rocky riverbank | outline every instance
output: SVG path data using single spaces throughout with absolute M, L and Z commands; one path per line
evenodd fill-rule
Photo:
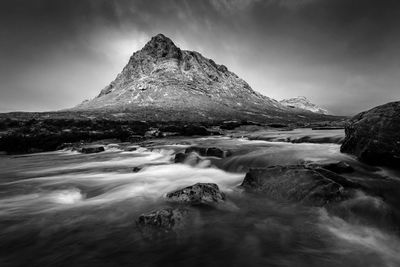
M 292 129 L 296 127 L 311 127 L 318 126 L 322 127 L 345 124 L 345 119 L 336 118 L 331 121 L 315 121 L 311 123 L 300 122 L 296 123 L 290 122 L 285 122 L 277 123 L 272 121 L 263 123 L 245 120 L 239 121 L 211 121 L 195 122 L 191 121 L 187 122 L 173 121 L 144 121 L 134 120 L 128 117 L 122 116 L 118 118 L 109 114 L 73 113 L 30 113 L 0 114 L 0 151 L 4 151 L 8 153 L 28 153 L 48 151 L 52 151 L 67 146 L 79 147 L 87 143 L 107 139 L 115 139 L 121 142 L 129 142 L 136 143 L 155 138 L 162 138 L 172 136 L 206 136 L 231 134 L 231 131 L 241 127 L 248 126 L 257 127 L 254 129 L 276 129 L 283 130 Z
M 379 106 L 367 111 L 359 113 L 350 120 L 345 130 L 346 133 L 346 137 L 341 147 L 342 152 L 353 154 L 363 161 L 372 164 L 392 166 L 398 168 L 400 165 L 400 102 L 393 102 Z

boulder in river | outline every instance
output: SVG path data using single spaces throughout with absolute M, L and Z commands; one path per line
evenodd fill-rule
M 296 165 L 294 166 L 275 166 L 263 169 L 251 169 L 246 175 L 241 185 L 243 187 L 247 190 L 253 192 L 259 192 L 265 194 L 272 199 L 278 200 L 298 202 L 314 206 L 321 206 L 344 199 L 347 195 L 345 189 L 342 185 L 327 177 L 317 171 L 301 165 Z
M 59 145 L 56 149 L 57 150 L 62 150 L 66 149 L 71 150 L 76 150 L 77 144 L 71 143 L 63 143 Z
M 140 215 L 140 216 L 136 222 L 138 228 L 145 238 L 156 238 L 161 237 L 165 235 L 172 234 L 176 234 L 176 232 L 181 230 L 185 225 L 187 217 L 189 210 L 184 208 L 175 208 L 167 207 L 155 210 L 145 214 Z
M 219 190 L 218 184 L 210 183 L 199 183 L 192 185 L 176 191 L 168 193 L 165 197 L 170 201 L 182 203 L 187 203 L 195 205 L 201 204 L 212 205 L 216 204 L 225 200 L 225 194 Z
M 99 146 L 93 145 L 95 146 L 86 146 L 79 149 L 79 152 L 86 154 L 97 153 L 105 151 L 104 147 L 103 146 Z
M 136 166 L 132 168 L 132 172 L 136 173 L 142 170 L 143 167 Z
M 215 147 L 198 147 L 194 146 L 186 149 L 185 152 L 186 153 L 196 152 L 197 153 L 201 156 L 215 157 L 222 158 L 227 157 L 231 155 L 231 151 L 227 150 L 228 151 L 225 151 L 219 148 Z
M 224 151 L 220 149 L 215 147 L 212 147 L 207 149 L 207 156 L 211 156 L 221 158 L 225 157 L 224 156 Z
M 341 152 L 349 153 L 355 155 L 361 160 L 367 163 L 372 164 L 393 166 L 398 168 L 400 164 L 400 101 L 385 104 L 364 112 L 360 113 L 352 118 L 345 129 L 346 136 L 341 147 Z
M 194 146 L 186 148 L 185 152 L 184 153 L 186 154 L 194 152 L 198 153 L 201 156 L 206 156 L 207 154 L 207 148 L 205 147 L 199 147 Z
M 175 156 L 174 162 L 177 163 L 185 163 L 193 166 L 198 164 L 201 160 L 199 156 L 195 153 L 177 153 Z
M 186 154 L 184 153 L 178 153 L 175 155 L 174 162 L 177 163 L 182 163 L 184 162 L 186 158 Z
M 212 135 L 212 131 L 211 133 L 207 128 L 203 126 L 193 125 L 185 125 L 182 129 L 181 131 L 182 135 L 189 136 L 197 136 L 195 135 L 201 136 L 205 136 Z

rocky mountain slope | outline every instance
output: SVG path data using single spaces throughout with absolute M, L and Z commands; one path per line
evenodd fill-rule
M 278 120 L 284 117 L 292 117 L 291 120 L 296 120 L 296 115 L 288 108 L 277 101 L 256 92 L 242 79 L 222 65 L 216 64 L 213 60 L 205 58 L 199 52 L 181 50 L 168 38 L 160 33 L 149 41 L 141 50 L 134 53 L 127 64 L 119 75 L 93 99 L 82 103 L 71 110 L 76 111 L 103 111 L 124 114 L 136 114 L 141 120 L 177 120 L 194 121 L 245 119 L 264 120 Z
M 326 110 L 312 103 L 311 102 L 310 100 L 303 96 L 299 96 L 294 98 L 286 99 L 280 101 L 281 104 L 286 106 L 290 108 L 303 110 L 310 111 L 316 113 L 326 115 L 330 113 Z

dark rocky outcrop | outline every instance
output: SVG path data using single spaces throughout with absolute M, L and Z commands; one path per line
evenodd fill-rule
M 170 39 L 161 34 L 159 34 L 155 36 L 144 46 L 143 51 L 144 52 L 148 55 L 154 58 L 174 59 L 178 59 L 178 60 L 182 59 L 182 51 L 177 47 L 175 45 Z
M 207 205 L 214 205 L 225 200 L 225 196 L 223 192 L 220 191 L 218 185 L 211 183 L 197 183 L 197 184 L 190 186 L 184 188 L 167 194 L 166 196 L 167 200 L 180 203 L 186 203 L 194 205 L 204 204 Z
M 259 192 L 265 194 L 269 197 L 276 200 L 299 202 L 310 205 L 317 206 L 322 206 L 327 204 L 345 199 L 348 193 L 342 185 L 316 170 L 299 165 L 293 166 L 276 166 L 263 169 L 251 169 L 246 175 L 241 186 L 247 190 L 253 192 Z M 332 177 L 336 177 L 334 173 L 328 171 Z
M 168 207 L 162 208 L 141 215 L 136 222 L 138 228 L 144 237 L 149 239 L 160 238 L 170 234 L 175 234 L 184 228 L 188 214 L 189 214 L 189 210 L 184 208 L 175 208 Z
M 143 121 L 137 121 L 118 119 L 108 114 L 89 113 L 85 114 L 66 112 L 63 113 L 31 114 L 26 113 L 13 119 L 7 118 L 2 120 L 2 114 L 0 114 L 0 123 L 5 120 L 6 131 L 0 132 L 0 151 L 5 151 L 9 153 L 22 153 L 38 151 L 48 151 L 64 149 L 76 150 L 85 144 L 107 139 L 112 139 L 123 142 L 139 143 L 151 138 L 161 138 L 173 135 L 181 135 L 185 136 L 196 135 L 202 136 L 207 135 L 216 135 L 221 133 L 208 129 L 213 125 L 208 125 L 188 124 L 188 122 L 154 122 L 150 123 Z M 124 114 L 129 117 L 131 114 Z
M 132 136 L 140 136 L 143 140 L 143 136 L 150 126 L 146 122 L 136 121 L 116 120 L 105 118 L 91 119 L 79 114 L 64 113 L 42 114 L 24 114 L 12 120 L 15 124 L 9 122 L 7 131 L 0 133 L 0 151 L 5 151 L 9 153 L 22 153 L 31 152 L 35 150 L 48 151 L 68 148 L 72 149 L 80 147 L 82 143 L 90 143 L 94 141 L 106 139 L 117 139 L 121 141 L 129 141 Z M 28 119 L 33 116 L 37 119 Z
M 360 113 L 351 119 L 345 130 L 346 136 L 341 148 L 341 152 L 349 153 L 355 155 L 361 160 L 367 163 L 373 164 L 393 166 L 398 168 L 400 164 L 400 101 L 398 102 L 393 102 L 380 106 L 374 108 L 368 111 Z
M 77 150 L 82 153 L 87 154 L 97 153 L 105 151 L 104 147 L 103 146 L 99 146 L 96 145 L 92 146 L 86 146 L 79 149 Z

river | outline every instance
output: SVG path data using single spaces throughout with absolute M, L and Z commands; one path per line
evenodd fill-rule
M 400 206 L 396 206 L 400 194 L 399 173 L 391 169 L 372 167 L 361 163 L 352 156 L 340 153 L 340 143 L 344 135 L 343 130 L 325 130 L 297 129 L 293 131 L 280 131 L 236 132 L 229 136 L 197 138 L 170 138 L 154 140 L 141 147 L 125 149 L 126 144 L 111 144 L 106 147 L 106 151 L 98 154 L 84 154 L 66 150 L 44 153 L 0 156 L 0 266 L 252 266 L 356 266 L 369 267 L 384 266 L 393 267 L 400 266 L 400 242 L 397 215 Z M 385 198 L 373 196 L 361 191 L 353 198 L 343 202 L 337 212 L 329 211 L 322 207 L 312 207 L 294 203 L 274 201 L 263 196 L 245 194 L 239 186 L 249 168 L 331 161 L 344 161 L 355 167 L 355 172 L 346 175 L 349 179 L 371 181 L 370 185 L 386 192 Z M 136 220 L 141 214 L 166 205 L 164 194 L 200 182 L 215 182 L 227 196 L 226 208 L 220 209 L 197 208 L 191 227 L 178 237 L 155 240 L 145 240 L 136 226 Z M 214 146 L 231 151 L 233 155 L 223 159 L 213 158 L 204 158 L 197 164 L 173 164 L 174 155 L 192 145 Z M 138 172 L 132 172 L 132 168 L 139 166 L 143 168 Z

